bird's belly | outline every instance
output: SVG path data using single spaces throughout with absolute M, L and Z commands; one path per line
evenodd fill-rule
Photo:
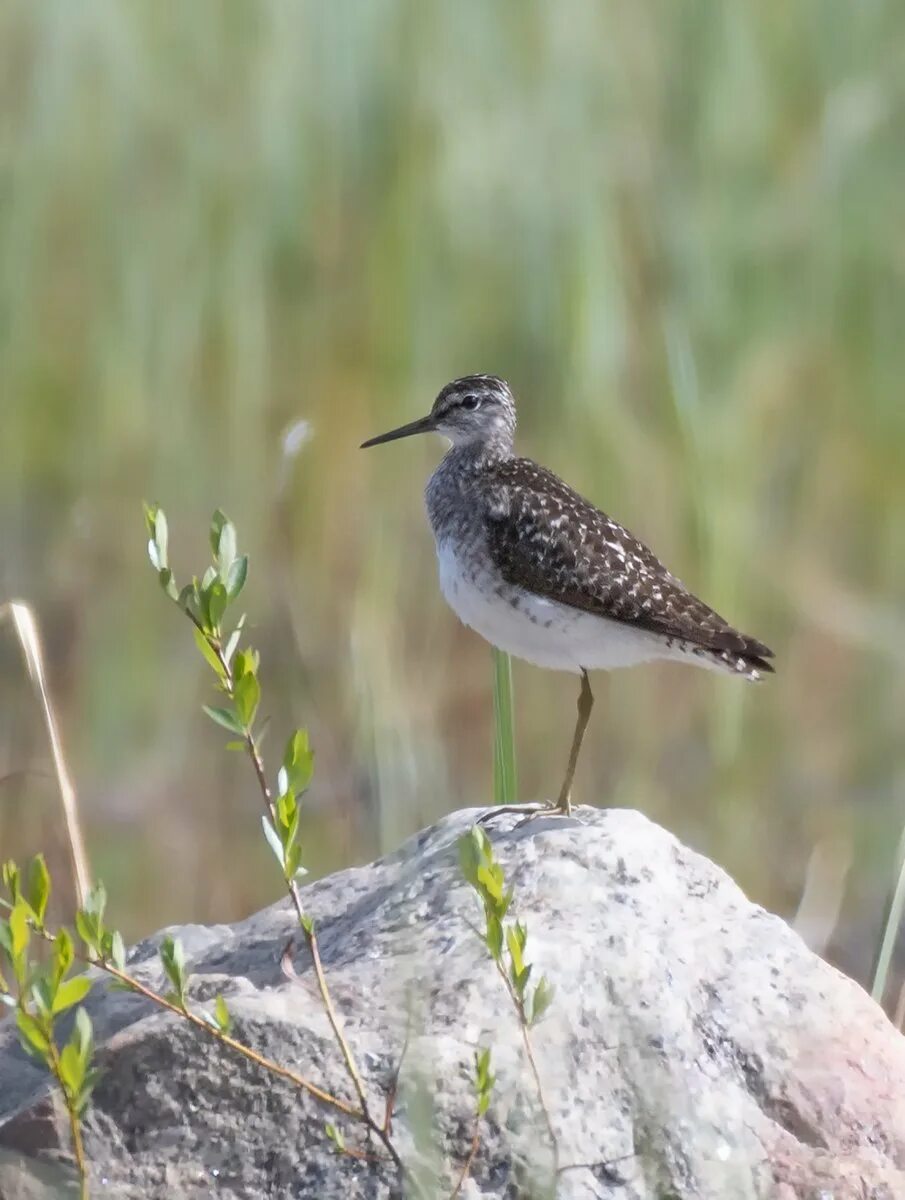
M 534 594 L 504 581 L 498 572 L 488 566 L 463 560 L 448 546 L 440 545 L 438 551 L 440 582 L 443 595 L 460 620 L 498 648 L 538 666 L 574 672 L 630 666 L 653 659 L 674 657 L 668 645 L 653 635 Z

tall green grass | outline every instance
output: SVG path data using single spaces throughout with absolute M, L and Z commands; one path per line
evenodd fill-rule
M 896 871 L 878 951 L 871 989 L 871 995 L 877 1002 L 882 1003 L 886 995 L 896 942 L 905 924 L 905 831 L 904 829 L 898 845 L 896 857 Z
M 494 803 L 498 805 L 515 804 L 518 798 L 514 718 L 514 704 L 511 660 L 508 654 L 494 647 L 492 651 L 493 679 L 493 719 L 494 741 L 493 768 L 493 787 Z

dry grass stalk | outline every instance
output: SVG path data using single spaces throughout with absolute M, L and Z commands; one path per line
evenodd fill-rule
M 56 719 L 48 688 L 40 636 L 36 619 L 31 608 L 22 601 L 11 601 L 0 606 L 0 618 L 7 618 L 11 620 L 23 653 L 29 677 L 41 704 L 59 790 L 78 906 L 83 907 L 91 888 L 91 873 L 82 831 L 76 792 L 67 766 Z

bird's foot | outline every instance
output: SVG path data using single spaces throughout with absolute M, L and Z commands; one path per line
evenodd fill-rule
M 568 798 L 564 801 L 554 802 L 550 801 L 523 803 L 525 804 L 497 805 L 490 809 L 479 818 L 477 823 L 481 825 L 487 824 L 498 816 L 506 814 L 521 815 L 524 819 L 516 824 L 517 828 L 539 817 L 545 816 L 568 817 L 572 815 L 572 806 Z

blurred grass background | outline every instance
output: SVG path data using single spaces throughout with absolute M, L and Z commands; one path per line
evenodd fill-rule
M 479 370 L 505 375 L 520 398 L 521 444 L 647 540 L 690 587 L 777 650 L 779 675 L 760 689 L 665 665 L 597 679 L 598 706 L 579 775 L 579 800 L 638 807 L 726 866 L 753 897 L 787 916 L 857 978 L 869 979 L 905 813 L 905 141 L 905 8 L 889 1 L 570 3 L 430 4 L 412 0 L 344 4 L 10 0 L 0 11 L 0 596 L 36 606 L 93 860 L 126 934 L 134 937 L 167 922 L 231 920 L 278 896 L 249 770 L 199 712 L 209 681 L 185 626 L 159 593 L 145 558 L 141 500 L 160 500 L 171 519 L 171 558 L 181 577 L 204 562 L 208 514 L 220 504 L 236 523 L 253 565 L 244 601 L 261 655 L 273 755 L 291 724 L 308 724 L 319 758 L 306 820 L 307 862 L 317 874 L 373 856 L 453 807 L 486 803 L 492 779 L 490 651 L 443 608 L 420 491 L 442 448 L 427 440 L 360 454 L 361 439 L 423 413 L 448 378 Z M 66 862 L 46 741 L 12 636 L 0 642 L 0 856 L 46 851 L 62 880 Z M 514 664 L 521 795 L 548 796 L 560 778 L 574 720 L 575 680 Z

